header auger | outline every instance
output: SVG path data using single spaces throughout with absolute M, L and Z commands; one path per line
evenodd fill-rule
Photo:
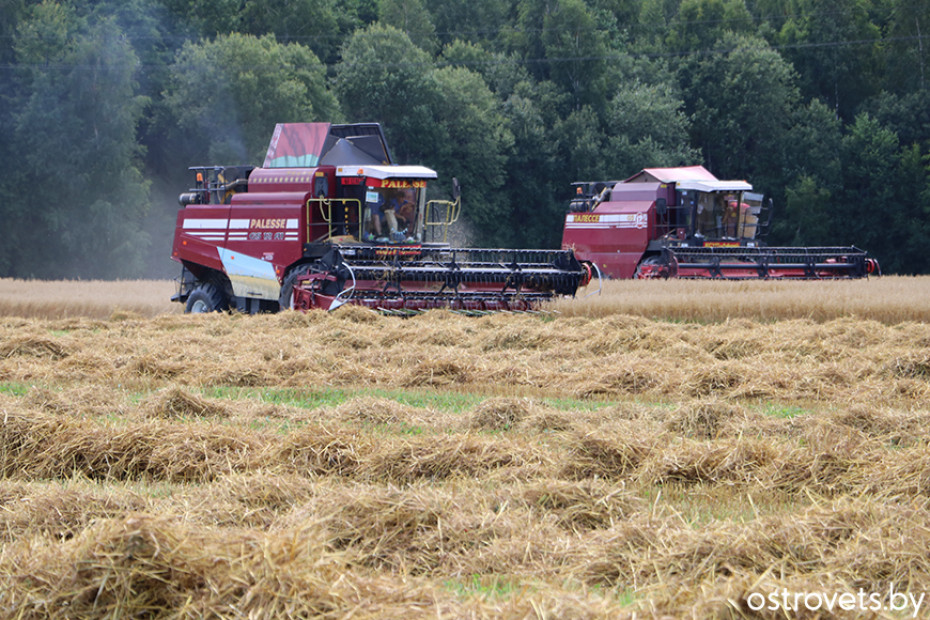
M 186 304 L 186 312 L 207 312 L 234 308 L 244 312 L 272 312 L 283 308 L 332 310 L 348 302 L 390 313 L 410 313 L 439 307 L 476 314 L 493 311 L 531 311 L 556 295 L 571 295 L 591 277 L 570 250 L 523 250 L 452 248 L 448 243 L 448 230 L 460 214 L 460 190 L 454 182 L 453 200 L 427 200 L 427 184 L 438 177 L 427 167 L 394 164 L 379 124 L 332 125 L 328 123 L 278 124 L 262 167 L 240 166 L 193 166 L 197 184 L 181 196 L 172 257 L 183 264 L 179 292 L 172 299 Z
M 773 207 L 745 181 L 721 181 L 701 166 L 646 169 L 624 181 L 574 183 L 575 191 L 565 218 L 562 247 L 572 249 L 580 260 L 595 265 L 602 273 L 615 278 L 818 279 L 860 278 L 881 273 L 878 262 L 856 247 L 769 247 L 763 242 L 771 223 Z
M 583 267 L 571 254 L 550 250 L 513 250 L 434 248 L 419 249 L 414 260 L 393 253 L 389 247 L 375 246 L 369 248 L 335 245 L 319 263 L 319 268 L 299 269 L 292 291 L 291 307 L 303 310 L 317 307 L 331 309 L 348 302 L 394 314 L 406 314 L 436 308 L 445 308 L 473 314 L 496 311 L 531 311 L 555 295 L 573 295 L 579 285 Z

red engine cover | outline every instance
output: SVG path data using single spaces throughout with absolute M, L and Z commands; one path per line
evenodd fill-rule
M 599 205 L 592 213 L 570 213 L 566 215 L 562 244 L 563 249 L 574 249 L 577 259 L 595 263 L 602 272 L 613 278 L 631 278 L 650 241 L 654 237 L 655 223 L 655 204 L 654 200 L 627 200 L 620 202 L 606 202 Z

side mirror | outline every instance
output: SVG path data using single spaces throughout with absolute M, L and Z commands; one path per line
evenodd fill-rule
M 658 216 L 664 216 L 667 212 L 667 198 L 656 198 L 656 211 Z
M 453 200 L 456 201 L 460 198 L 461 192 L 461 188 L 459 182 L 457 178 L 453 177 L 452 182 L 453 186 L 452 190 Z

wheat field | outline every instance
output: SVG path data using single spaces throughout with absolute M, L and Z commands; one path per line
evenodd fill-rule
M 43 293 L 34 288 L 18 300 L 8 292 L 23 283 L 1 280 L 0 357 L 0 616 L 20 618 L 436 618 L 643 618 L 926 617 L 930 603 L 919 599 L 930 580 L 930 329 L 923 315 L 930 286 L 925 278 L 885 278 L 846 283 L 611 282 L 600 296 L 559 301 L 542 314 L 467 317 L 439 310 L 404 320 L 349 306 L 332 313 L 190 316 L 160 305 L 173 291 L 171 282 L 140 288 L 128 301 L 101 284 L 93 297 L 43 311 Z M 59 300 L 64 284 L 51 284 L 52 299 Z
M 766 281 L 612 280 L 596 281 L 579 291 L 576 297 L 557 299 L 544 309 L 562 316 L 603 316 L 613 314 L 627 314 L 667 320 L 703 321 L 714 322 L 734 318 L 747 318 L 764 321 L 794 318 L 806 318 L 820 321 L 845 317 L 867 318 L 888 323 L 930 320 L 930 277 L 887 276 L 860 280 L 812 281 Z M 0 316 L 20 316 L 40 318 L 60 318 L 75 317 L 106 318 L 115 313 L 132 313 L 147 317 L 182 312 L 181 304 L 169 302 L 178 286 L 171 280 L 97 281 L 38 281 L 0 278 Z
M 147 316 L 182 312 L 181 305 L 170 301 L 171 296 L 176 292 L 176 285 L 171 280 L 91 281 L 68 280 L 58 281 L 43 281 L 0 278 L 0 316 L 14 316 L 40 318 L 58 318 L 77 317 L 106 318 L 115 312 L 132 313 Z

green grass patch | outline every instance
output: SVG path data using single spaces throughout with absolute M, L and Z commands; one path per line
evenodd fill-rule
M 468 411 L 489 398 L 485 395 L 455 391 L 384 389 L 332 389 L 313 390 L 297 388 L 252 388 L 216 386 L 202 389 L 203 397 L 235 400 L 242 399 L 253 399 L 265 402 L 311 409 L 327 406 L 334 407 L 354 398 L 373 397 L 389 399 L 405 405 L 417 408 L 429 408 L 444 412 L 461 413 Z M 554 408 L 565 411 L 594 411 L 612 405 L 611 401 L 562 398 L 545 398 L 538 401 Z
M 631 588 L 627 587 L 622 590 L 617 592 L 616 597 L 619 604 L 625 607 L 629 607 L 636 603 L 636 596 L 634 591 Z
M 294 388 L 245 388 L 217 386 L 203 389 L 203 395 L 210 398 L 238 399 L 249 398 L 271 403 L 310 409 L 326 406 L 336 406 L 354 398 L 369 397 L 386 398 L 409 406 L 421 408 L 430 408 L 458 413 L 468 410 L 486 398 L 485 397 L 457 392 L 421 391 L 366 389 L 335 389 L 313 390 Z
M 419 435 L 426 433 L 423 427 L 416 425 L 412 425 L 402 422 L 398 423 L 390 424 L 379 424 L 371 426 L 371 430 L 380 434 L 391 435 L 397 434 L 402 435 L 410 435 L 412 436 Z
M 538 401 L 562 411 L 596 411 L 607 407 L 616 404 L 615 401 L 605 400 L 583 400 L 571 398 L 543 398 Z
M 466 578 L 462 580 L 451 580 L 444 582 L 444 586 L 461 598 L 467 598 L 476 597 L 488 600 L 506 598 L 514 594 L 518 589 L 518 584 L 511 578 L 498 575 L 488 575 L 472 574 L 470 578 Z
M 28 393 L 32 386 L 25 384 L 14 382 L 2 382 L 0 385 L 0 393 L 8 394 L 14 396 L 23 396 Z
M 762 410 L 764 414 L 774 417 L 786 419 L 789 419 L 809 414 L 811 411 L 798 406 L 790 406 L 771 404 L 767 404 Z

